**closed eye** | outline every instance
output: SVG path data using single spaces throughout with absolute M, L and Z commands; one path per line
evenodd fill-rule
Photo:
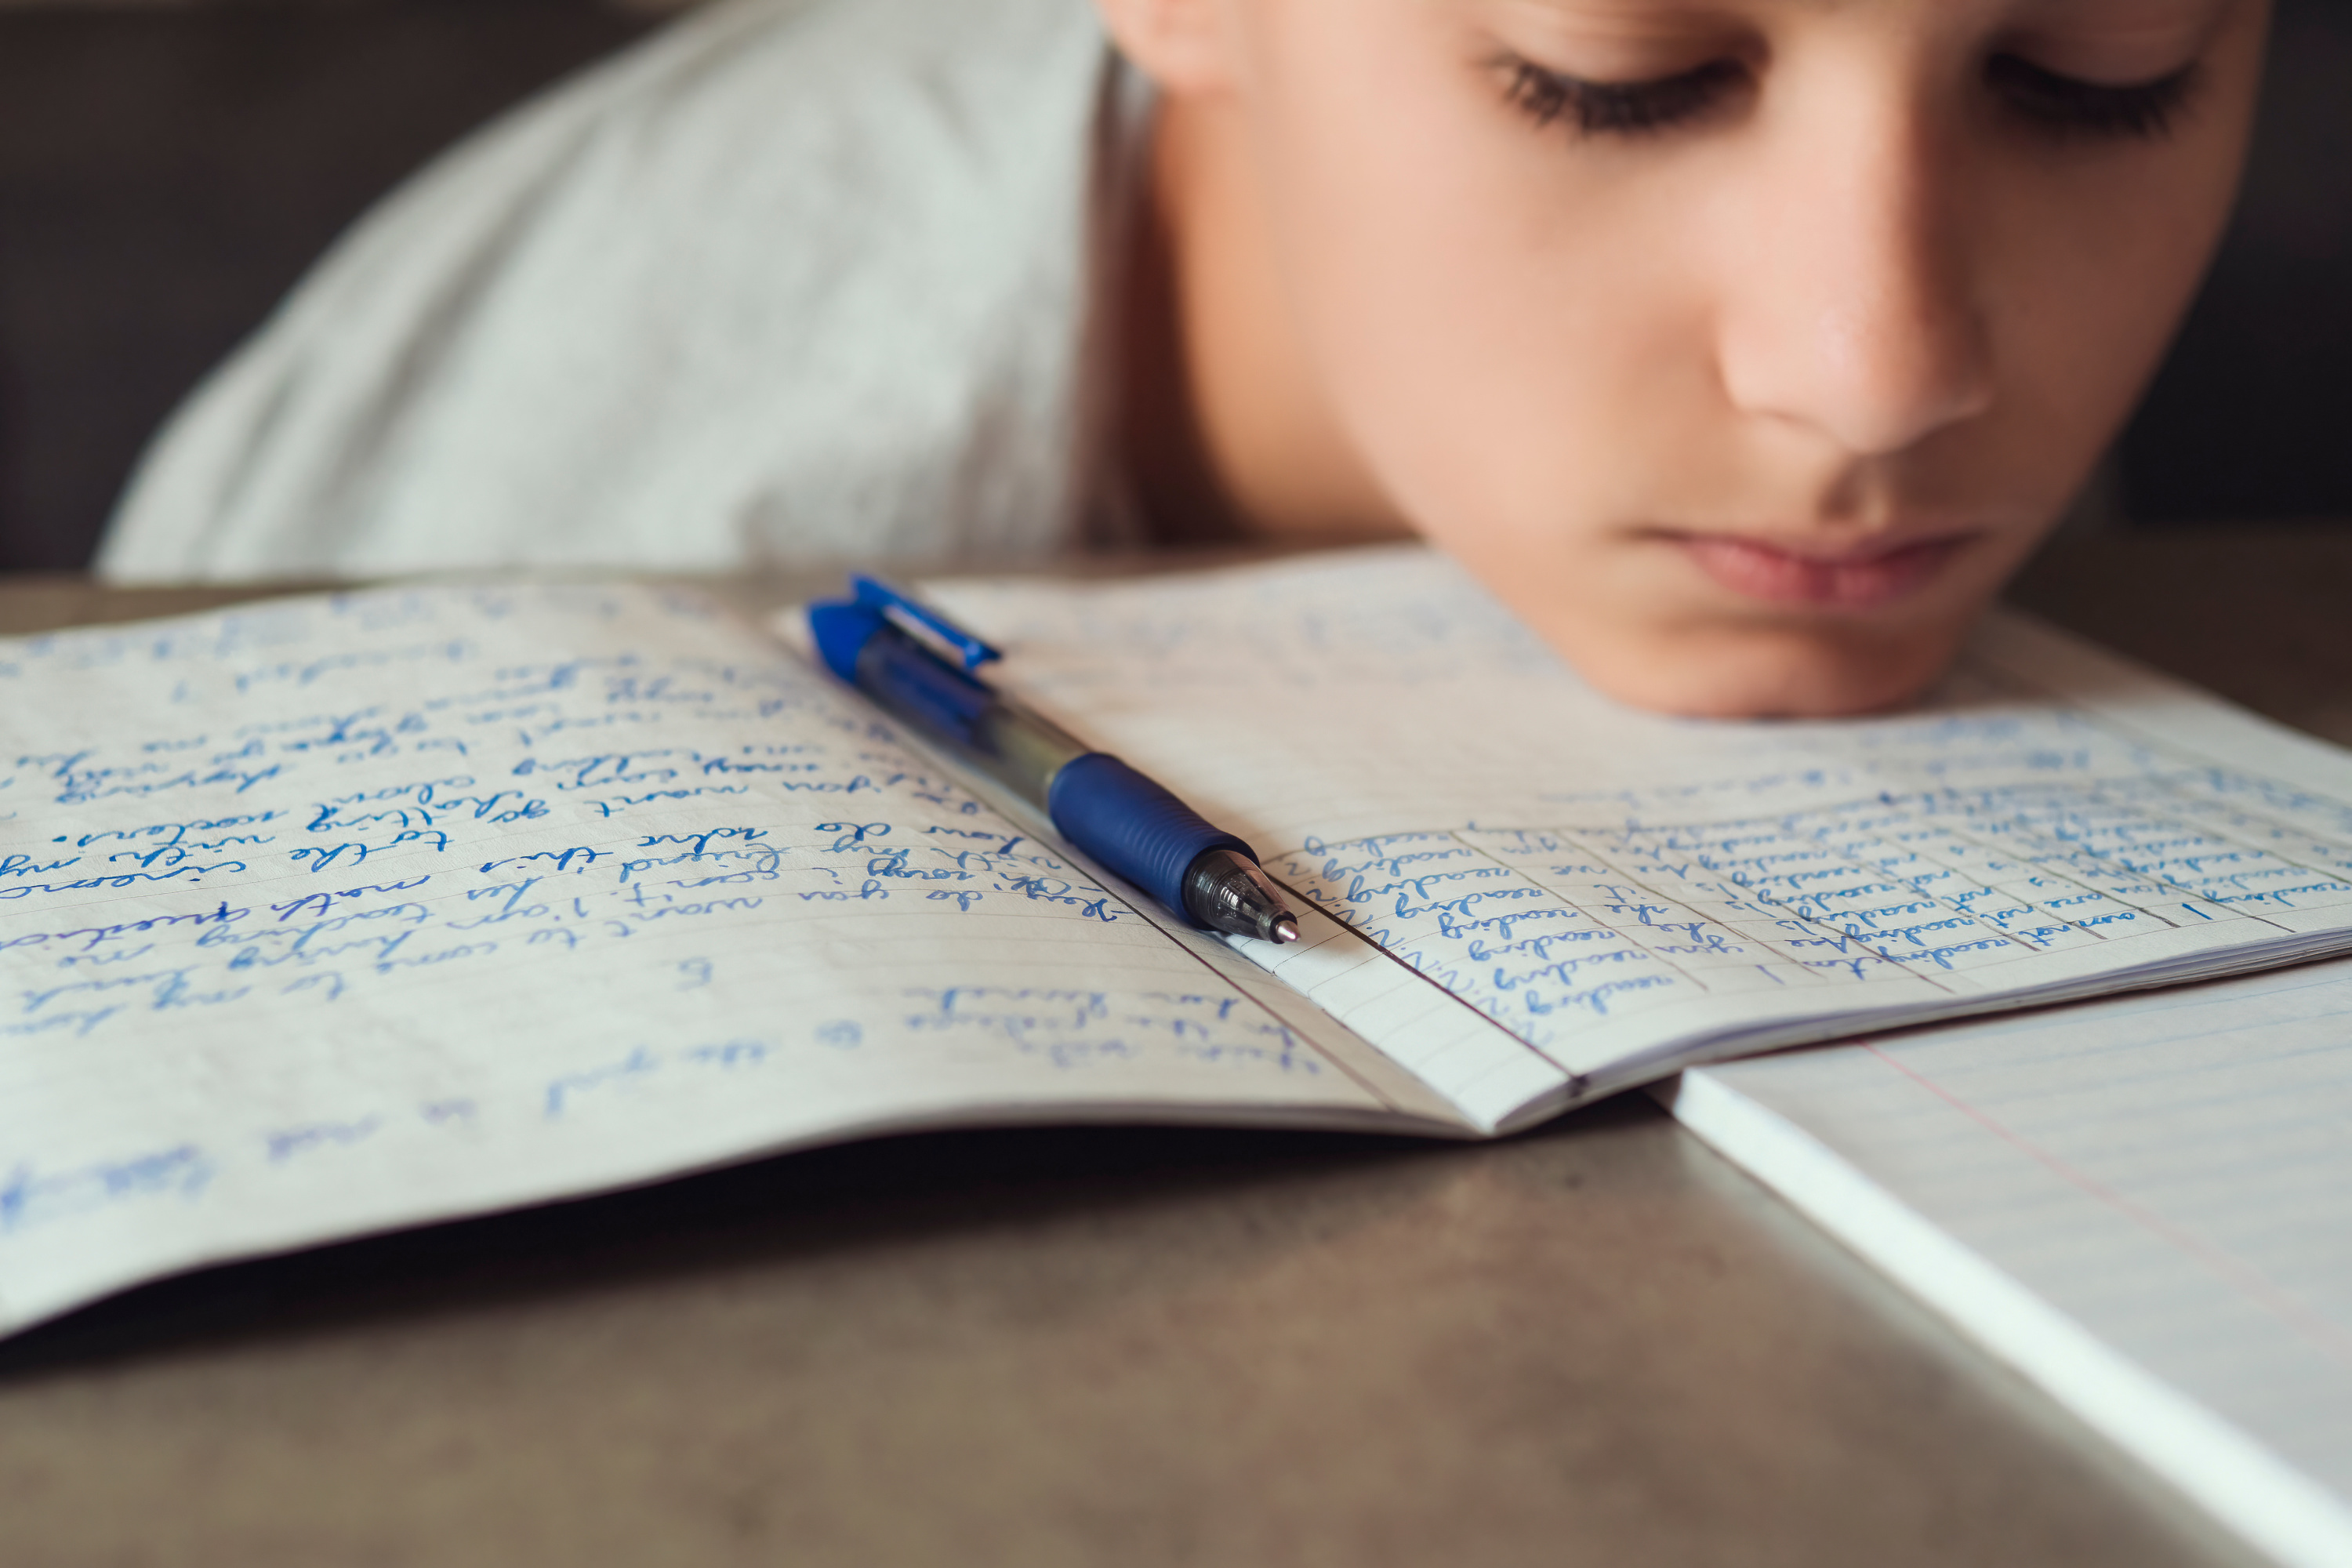
M 1602 82 L 1567 76 L 1510 56 L 1499 62 L 1507 73 L 1507 99 L 1541 127 L 1564 122 L 1581 134 L 1638 136 L 1664 131 L 1695 120 L 1719 105 L 1748 81 L 1747 68 L 1736 60 L 1723 58 L 1671 77 L 1634 82 Z
M 1984 68 L 1987 82 L 2009 108 L 2038 131 L 2061 139 L 2158 139 L 2167 133 L 2195 89 L 2199 70 L 2193 63 L 2166 77 L 2144 83 L 2117 85 L 2091 82 L 2053 72 L 2012 54 L 1994 54 Z
M 1565 123 L 1580 134 L 1635 137 L 1660 132 L 1702 118 L 1749 83 L 1749 72 L 1738 59 L 1719 59 L 1670 77 L 1631 82 L 1601 81 L 1571 77 L 1513 56 L 1498 61 L 1506 73 L 1507 100 L 1541 127 Z M 2043 134 L 2063 139 L 2156 139 L 2166 135 L 2193 95 L 2200 73 L 2194 63 L 2158 79 L 2135 84 L 2102 84 L 2056 73 L 2013 54 L 2000 53 L 1986 61 L 1985 82 L 2011 110 Z

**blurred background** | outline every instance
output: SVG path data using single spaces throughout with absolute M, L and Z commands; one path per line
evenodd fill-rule
M 142 445 L 163 417 L 370 202 L 452 140 L 553 79 L 640 37 L 679 0 L 0 0 L 0 571 L 79 569 Z M 2268 103 L 2244 202 L 2210 289 L 2088 508 L 2090 526 L 2147 528 L 2239 521 L 2352 520 L 2352 0 L 2282 0 Z

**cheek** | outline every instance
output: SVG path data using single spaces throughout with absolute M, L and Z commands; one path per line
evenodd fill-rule
M 2099 447 L 2124 419 L 2156 368 L 2200 283 L 2230 208 L 2237 168 L 2232 139 L 2214 139 L 2170 158 L 2140 160 L 2136 166 L 2085 169 L 2080 177 L 2011 182 L 2015 195 L 2006 202 L 1988 203 L 1988 227 L 1999 235 L 1978 265 L 2002 361 L 2000 421 L 2026 445 L 2055 455 L 2072 445 Z
M 1502 83 L 1475 69 L 1465 45 L 1397 26 L 1333 24 L 1268 53 L 1272 104 L 1259 144 L 1277 226 L 1281 267 L 1319 384 L 1366 467 L 1405 515 L 1436 539 L 1545 538 L 1556 547 L 1655 502 L 1639 476 L 1654 454 L 1706 449 L 1706 416 L 1716 403 L 1705 346 L 1704 291 L 1674 277 L 1675 182 L 1659 179 L 1614 185 L 1580 174 L 1562 154 L 1566 131 L 1537 131 L 1502 107 Z
M 2101 438 L 2126 416 L 2168 344 L 2210 263 L 2233 205 L 2258 94 L 2267 7 L 2248 3 L 2208 57 L 2202 89 L 2166 140 L 2117 149 L 2115 157 L 2017 161 L 1979 176 L 1979 200 L 2000 247 L 1984 262 L 2007 353 L 2016 367 L 2008 390 L 2021 421 L 2056 430 L 2104 416 Z

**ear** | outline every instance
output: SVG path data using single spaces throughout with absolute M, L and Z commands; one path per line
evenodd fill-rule
M 1105 24 L 1121 53 L 1165 92 L 1186 96 L 1227 87 L 1233 77 L 1227 0 L 1094 0 Z

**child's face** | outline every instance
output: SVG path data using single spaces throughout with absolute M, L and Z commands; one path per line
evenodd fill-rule
M 1180 265 L 1206 268 L 1182 289 L 1203 428 L 1240 500 L 1307 496 L 1318 464 L 1339 476 L 1324 490 L 1399 516 L 1460 559 L 1603 688 L 1641 705 L 1706 714 L 1847 713 L 1896 702 L 1935 678 L 1981 607 L 2065 507 L 2150 374 L 2206 264 L 2231 201 L 2259 73 L 2263 0 L 1104 0 L 1121 41 L 1166 89 L 1170 129 L 1188 142 L 1181 182 L 1223 188 L 1198 204 L 1228 218 L 1232 239 L 1179 237 Z M 1261 422 L 1307 433 L 1288 458 L 1239 426 L 1285 398 L 1315 403 Z

